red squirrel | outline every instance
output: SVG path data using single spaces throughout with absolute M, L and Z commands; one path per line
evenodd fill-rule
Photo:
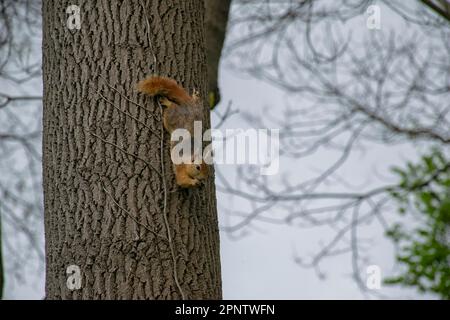
M 192 96 L 181 86 L 174 80 L 167 77 L 155 76 L 151 76 L 139 82 L 137 86 L 138 91 L 153 97 L 155 96 L 159 97 L 159 101 L 163 107 L 163 123 L 164 127 L 170 134 L 177 129 L 187 129 L 193 138 L 194 132 L 194 121 L 202 121 L 203 113 L 203 106 L 202 101 L 195 91 Z M 208 165 L 202 160 L 200 164 L 188 163 L 174 164 L 174 171 L 176 179 L 176 183 L 181 187 L 186 188 L 198 186 L 204 180 L 208 177 L 209 173 Z

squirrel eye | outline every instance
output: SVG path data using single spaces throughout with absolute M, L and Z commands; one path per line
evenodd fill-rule
M 199 170 L 201 169 L 200 165 L 196 165 L 196 169 Z

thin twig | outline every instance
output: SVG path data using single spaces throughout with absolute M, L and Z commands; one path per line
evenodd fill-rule
M 125 95 L 113 86 L 109 84 L 106 78 L 101 75 L 98 76 L 104 80 L 106 85 L 110 88 L 116 92 L 123 98 L 129 102 L 149 112 L 150 111 L 138 103 L 130 99 Z M 153 118 L 153 115 L 149 115 L 152 116 Z
M 146 128 L 157 137 L 159 138 L 159 133 L 156 132 L 146 124 L 140 120 L 129 113 L 125 111 L 122 110 L 118 107 L 112 102 L 102 95 L 102 93 L 98 90 L 96 90 L 100 97 L 108 103 L 112 105 L 115 109 L 124 114 L 128 116 L 137 122 L 142 125 Z
M 166 241 L 168 241 L 169 240 L 165 237 L 159 234 L 155 231 L 151 229 L 151 228 L 140 222 L 127 210 L 120 205 L 114 198 L 106 189 L 102 181 L 100 181 L 102 188 L 106 194 L 110 197 L 114 204 L 118 207 L 130 217 L 136 224 L 141 226 L 145 228 L 146 230 L 150 232 L 156 236 L 161 238 L 165 240 Z
M 240 113 L 239 112 L 239 110 L 235 109 L 236 110 L 232 110 L 232 101 L 229 101 L 229 102 L 225 111 L 223 115 L 216 110 L 218 109 L 214 109 L 215 112 L 218 116 L 220 120 L 218 124 L 216 125 L 216 129 L 220 128 L 225 122 L 226 120 L 234 114 Z
M 117 145 L 102 138 L 96 134 L 95 134 L 84 128 L 83 129 L 84 131 L 90 134 L 99 139 L 105 143 L 115 147 L 124 153 L 137 159 L 143 162 L 150 168 L 154 170 L 159 176 L 162 176 L 162 174 L 151 164 L 145 160 L 141 158 L 140 157 L 128 152 Z
M 153 57 L 154 63 L 154 67 L 156 73 L 157 71 L 157 59 L 155 54 L 150 36 L 150 32 L 151 28 L 149 20 L 146 9 L 142 1 L 140 1 L 141 7 L 142 5 L 143 10 L 146 20 L 147 30 L 146 28 L 147 33 L 148 43 Z
M 178 279 L 177 264 L 177 256 L 175 255 L 175 251 L 169 224 L 167 213 L 167 194 L 168 196 L 167 186 L 165 178 L 165 172 L 164 149 L 164 130 L 163 123 L 161 120 L 161 125 L 160 152 L 161 168 L 163 188 L 163 216 L 166 229 L 169 246 L 171 253 L 173 264 L 173 272 L 174 280 L 181 296 L 182 300 L 187 299 Z M 146 18 L 147 30 L 148 42 L 153 56 L 154 62 L 154 68 L 157 73 L 157 61 L 155 53 L 153 49 L 152 42 L 150 36 L 150 32 L 151 28 L 148 17 L 146 9 L 142 1 L 140 1 L 142 7 Z M 161 105 L 158 100 L 158 105 L 160 109 L 161 115 L 161 119 L 163 119 L 163 109 Z
M 186 298 L 183 290 L 178 280 L 177 263 L 171 232 L 167 214 L 167 187 L 165 177 L 164 152 L 164 129 L 162 124 L 161 132 L 160 149 L 161 166 L 163 189 L 163 216 L 167 234 L 170 249 L 173 262 L 173 271 L 174 279 L 183 301 Z M 163 116 L 163 108 L 158 100 L 158 104 L 160 108 L 161 114 L 161 119 Z

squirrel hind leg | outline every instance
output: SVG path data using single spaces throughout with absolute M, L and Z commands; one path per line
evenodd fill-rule
M 164 107 L 168 107 L 167 108 L 173 105 L 173 102 L 168 99 L 167 97 L 161 96 L 158 100 L 160 104 Z

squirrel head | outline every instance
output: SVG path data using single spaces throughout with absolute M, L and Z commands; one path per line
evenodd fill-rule
M 186 165 L 186 171 L 188 175 L 192 178 L 199 180 L 203 180 L 207 178 L 209 174 L 209 172 L 208 165 L 203 162 L 199 164 L 192 163 L 188 164 L 184 164 Z

